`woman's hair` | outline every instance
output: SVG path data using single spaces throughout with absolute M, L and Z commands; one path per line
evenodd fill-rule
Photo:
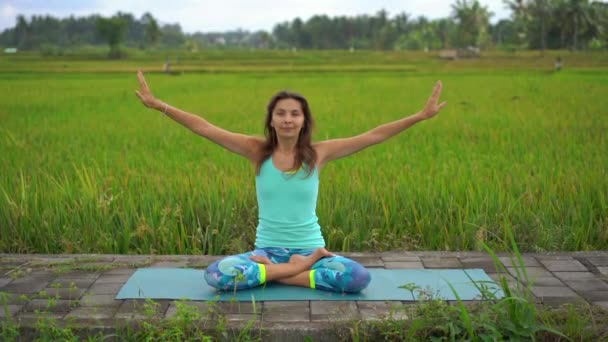
M 256 171 L 259 175 L 262 163 L 271 156 L 278 145 L 278 141 L 275 129 L 271 126 L 272 116 L 275 107 L 280 100 L 287 99 L 294 99 L 300 103 L 304 117 L 304 124 L 300 131 L 296 147 L 296 153 L 291 171 L 296 171 L 305 164 L 307 168 L 307 176 L 310 176 L 314 169 L 316 164 L 317 155 L 311 144 L 311 139 L 314 123 L 307 101 L 303 96 L 297 93 L 283 90 L 272 97 L 267 107 L 267 114 L 264 126 L 265 139 L 256 167 Z

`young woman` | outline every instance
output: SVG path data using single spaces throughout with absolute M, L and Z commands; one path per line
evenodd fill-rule
M 438 103 L 443 85 L 438 81 L 423 110 L 411 116 L 380 126 L 354 137 L 312 143 L 311 138 L 314 123 L 307 100 L 297 93 L 281 91 L 269 101 L 265 123 L 265 138 L 244 135 L 227 131 L 212 124 L 200 117 L 183 111 L 155 98 L 140 71 L 138 77 L 140 88 L 136 94 L 146 107 L 158 110 L 197 134 L 221 146 L 250 160 L 256 171 L 256 191 L 259 210 L 256 234 L 255 250 L 218 260 L 206 269 L 205 278 L 209 285 L 219 289 L 229 290 L 251 288 L 270 281 L 337 292 L 356 293 L 367 287 L 371 279 L 368 271 L 360 264 L 347 258 L 330 253 L 324 248 L 325 244 L 316 215 L 316 209 L 320 171 L 330 161 L 350 155 L 370 146 L 384 141 L 421 121 L 435 116 L 447 103 Z

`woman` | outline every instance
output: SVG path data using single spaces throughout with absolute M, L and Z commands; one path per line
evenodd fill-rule
M 380 143 L 401 132 L 420 121 L 431 118 L 445 106 L 446 102 L 438 103 L 443 85 L 438 81 L 423 110 L 411 116 L 386 124 L 354 137 L 312 143 L 311 138 L 314 122 L 306 99 L 299 94 L 283 91 L 275 95 L 268 104 L 265 122 L 265 138 L 243 135 L 227 131 L 212 124 L 200 117 L 171 106 L 155 98 L 146 83 L 141 70 L 138 74 L 140 89 L 136 93 L 145 106 L 158 110 L 197 134 L 249 159 L 256 169 L 256 191 L 259 209 L 259 222 L 256 232 L 255 251 L 227 257 L 217 261 L 206 269 L 205 278 L 209 285 L 219 289 L 228 290 L 251 288 L 270 281 L 337 292 L 357 293 L 366 288 L 371 279 L 368 271 L 360 264 L 347 258 L 327 252 L 315 211 L 317 201 L 319 174 L 327 162 L 353 154 L 372 145 Z

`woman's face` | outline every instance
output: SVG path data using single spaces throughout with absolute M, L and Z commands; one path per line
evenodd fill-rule
M 285 138 L 297 138 L 305 122 L 305 117 L 300 102 L 294 99 L 289 98 L 287 99 L 283 99 L 278 101 L 274 108 L 270 125 L 273 127 L 276 132 L 278 137 Z

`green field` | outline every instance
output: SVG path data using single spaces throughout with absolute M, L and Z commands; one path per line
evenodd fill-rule
M 443 61 L 424 54 L 317 52 L 247 52 L 210 52 L 199 56 L 181 56 L 175 70 L 184 72 L 178 75 L 148 73 L 148 82 L 156 96 L 175 106 L 201 115 L 224 129 L 261 136 L 266 103 L 276 91 L 287 88 L 307 96 L 317 123 L 316 140 L 354 135 L 420 110 L 437 79 L 442 79 L 447 106 L 436 118 L 418 125 L 385 143 L 332 163 L 323 170 L 317 214 L 330 250 L 340 251 L 417 250 L 480 250 L 482 241 L 500 251 L 510 230 L 523 251 L 608 249 L 608 55 L 599 53 L 575 54 L 564 51 L 566 69 L 558 73 L 551 72 L 553 53 L 541 58 L 535 55 L 495 54 L 477 60 Z M 218 254 L 241 252 L 252 248 L 257 223 L 253 169 L 247 161 L 189 132 L 160 113 L 146 109 L 137 99 L 135 69 L 158 70 L 166 56 L 141 57 L 119 62 L 70 57 L 46 59 L 28 55 L 0 59 L 0 252 Z

